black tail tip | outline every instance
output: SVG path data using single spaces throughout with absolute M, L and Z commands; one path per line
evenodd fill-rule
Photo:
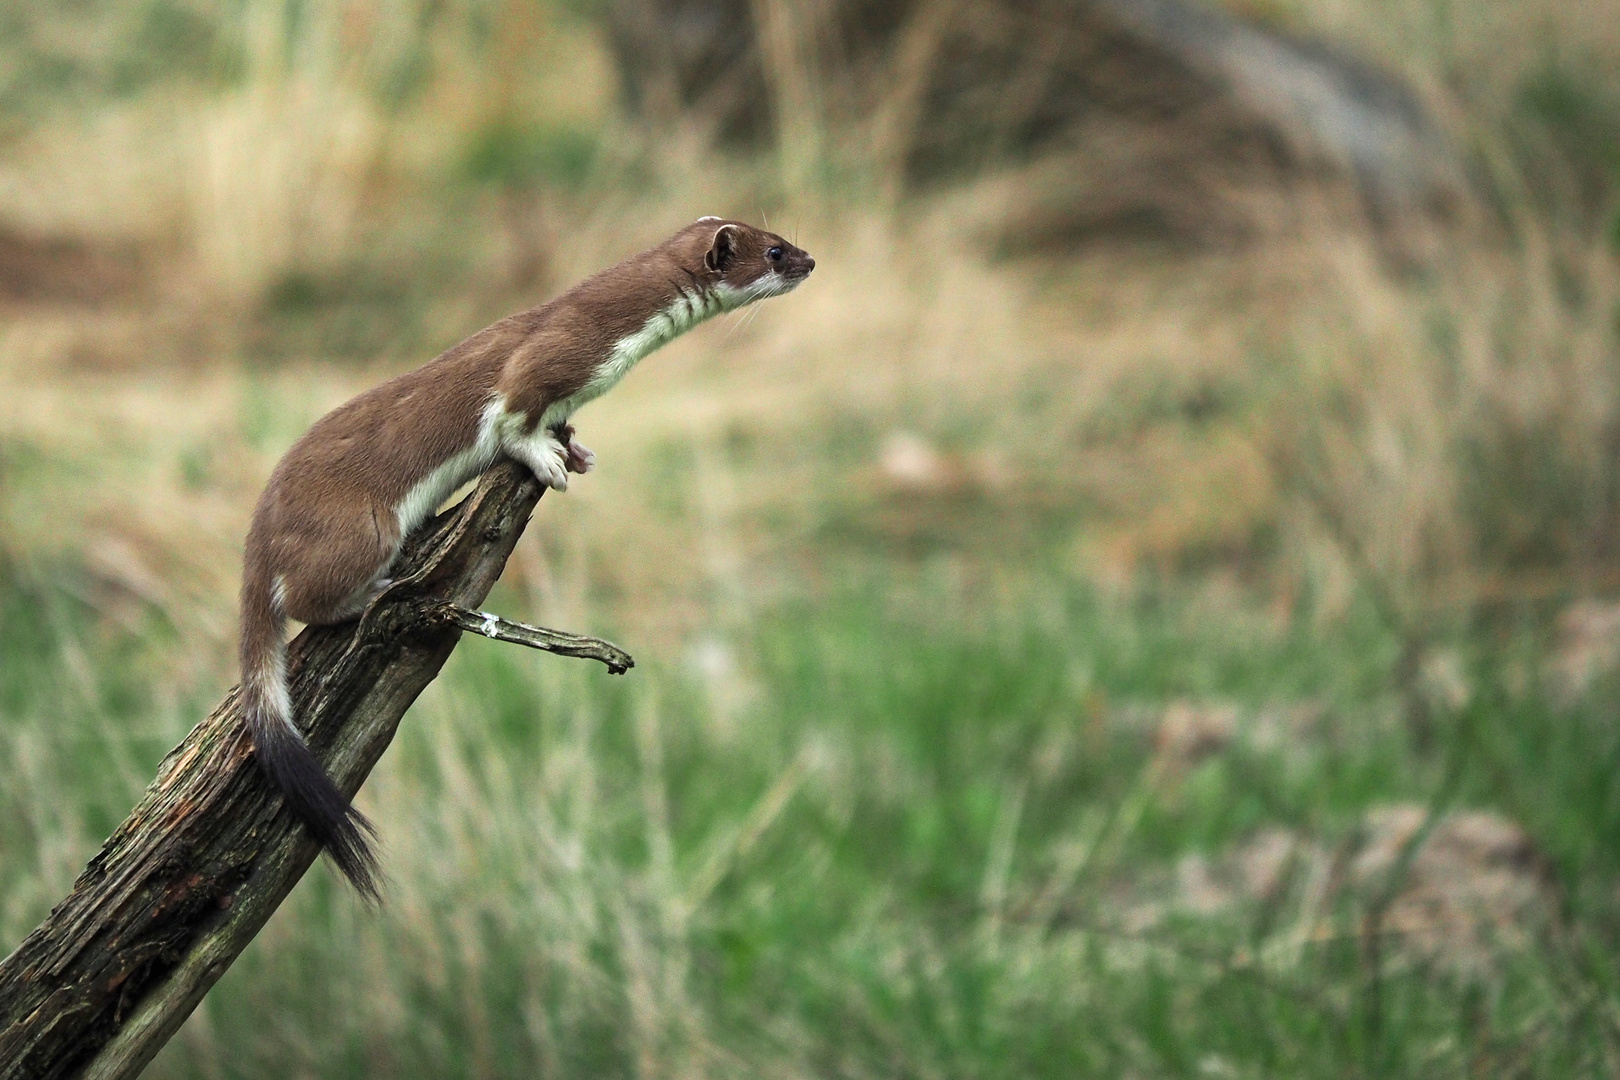
M 307 827 L 345 877 L 368 904 L 381 904 L 382 878 L 372 844 L 376 836 L 375 828 L 352 804 L 346 795 L 333 783 L 308 747 L 297 734 L 281 724 L 263 724 L 253 727 L 257 759 L 274 788 L 280 791 L 292 812 Z
M 324 850 L 345 878 L 369 906 L 381 906 L 384 881 L 374 848 L 376 830 L 369 820 L 350 804 L 342 820 L 336 823 L 328 836 L 319 837 Z

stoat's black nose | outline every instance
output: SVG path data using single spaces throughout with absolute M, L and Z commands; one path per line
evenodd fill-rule
M 806 255 L 805 260 L 805 272 L 807 273 L 811 271 L 815 268 L 815 261 L 813 257 Z

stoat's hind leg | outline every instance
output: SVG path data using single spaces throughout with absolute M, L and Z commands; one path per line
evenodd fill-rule
M 381 593 L 393 583 L 393 578 L 380 574 L 354 594 L 348 601 L 337 608 L 332 622 L 341 622 L 359 617 Z
M 283 611 L 290 617 L 310 625 L 328 625 L 354 619 L 391 581 L 385 575 L 398 549 L 397 523 L 391 511 L 374 512 L 370 499 L 359 497 L 350 501 L 329 497 L 319 513 L 310 517 L 320 519 L 277 543 L 276 580 Z

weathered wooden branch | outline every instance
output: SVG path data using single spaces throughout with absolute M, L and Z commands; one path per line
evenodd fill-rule
M 611 674 L 622 674 L 635 665 L 633 658 L 622 649 L 599 639 L 562 632 L 506 619 L 490 613 L 472 610 L 446 601 L 433 612 L 436 616 L 457 627 L 492 639 L 521 645 L 566 656 L 598 660 L 605 664 Z
M 317 856 L 319 849 L 259 773 L 233 690 L 163 761 L 153 785 L 80 876 L 70 893 L 0 966 L 0 1080 L 133 1078 L 141 1071 L 264 924 Z M 465 628 L 566 655 L 598 658 L 617 673 L 634 664 L 628 654 L 605 642 L 513 623 L 474 611 L 499 576 L 542 491 L 526 470 L 505 462 L 486 474 L 465 501 L 438 517 L 407 544 L 391 585 L 355 624 L 303 630 L 288 649 L 294 707 L 311 746 L 337 784 L 352 796 L 390 743 L 403 713 L 440 670 Z

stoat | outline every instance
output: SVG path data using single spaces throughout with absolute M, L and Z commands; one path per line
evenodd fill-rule
M 565 491 L 569 474 L 590 471 L 595 455 L 574 440 L 570 419 L 575 410 L 614 387 L 641 358 L 709 317 L 794 289 L 815 267 L 809 254 L 780 237 L 737 221 L 703 217 L 652 249 L 592 276 L 548 303 L 503 319 L 419 368 L 370 389 L 321 418 L 280 460 L 256 506 L 246 540 L 241 605 L 241 699 L 257 759 L 270 780 L 362 895 L 376 896 L 376 866 L 368 840 L 372 827 L 328 777 L 308 747 L 292 715 L 285 665 L 285 622 L 289 618 L 316 625 L 352 620 L 389 581 L 386 575 L 405 538 L 456 489 L 506 455 L 526 465 L 545 486 Z

